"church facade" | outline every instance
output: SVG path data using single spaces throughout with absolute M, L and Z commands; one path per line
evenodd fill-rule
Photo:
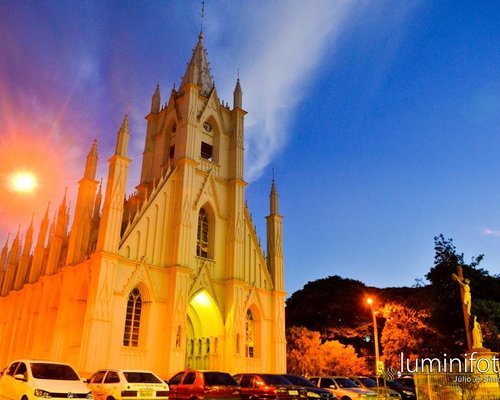
M 140 181 L 132 195 L 125 195 L 130 161 L 127 155 L 129 132 L 127 115 L 118 131 L 114 154 L 110 157 L 105 194 L 96 179 L 97 143 L 92 143 L 79 187 L 71 228 L 66 196 L 61 203 L 55 220 L 49 224 L 48 209 L 36 236 L 32 223 L 21 239 L 19 232 L 11 244 L 6 243 L 0 255 L 0 366 L 16 358 L 37 358 L 69 362 L 84 376 L 104 367 L 152 369 L 165 379 L 185 368 L 216 369 L 234 373 L 247 371 L 286 372 L 284 267 L 282 247 L 282 217 L 278 211 L 278 194 L 273 180 L 270 195 L 270 211 L 267 220 L 267 250 L 262 249 L 245 201 L 244 160 L 244 115 L 240 82 L 236 82 L 232 107 L 220 102 L 211 75 L 201 33 L 178 90 L 173 89 L 163 106 L 159 86 L 153 95 L 147 123 Z

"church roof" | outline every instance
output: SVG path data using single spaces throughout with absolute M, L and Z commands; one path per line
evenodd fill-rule
M 210 70 L 206 51 L 203 45 L 203 35 L 200 33 L 196 47 L 194 48 L 192 56 L 181 82 L 181 87 L 188 83 L 194 83 L 201 87 L 201 95 L 208 97 L 214 86 L 214 85 Z

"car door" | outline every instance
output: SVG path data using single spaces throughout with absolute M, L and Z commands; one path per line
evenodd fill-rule
M 92 390 L 93 398 L 95 400 L 105 400 L 106 396 L 105 389 L 103 384 L 103 380 L 105 376 L 107 371 L 105 370 L 100 370 L 95 373 L 89 380 L 88 386 Z
M 184 376 L 184 372 L 180 372 L 172 377 L 168 382 L 170 393 L 170 400 L 175 400 L 177 399 L 179 386 L 183 376 Z
M 339 397 L 338 393 L 338 387 L 335 382 L 334 379 L 326 377 L 322 377 L 319 382 L 319 387 L 327 390 Z
M 196 373 L 195 371 L 190 371 L 186 373 L 186 374 L 179 385 L 177 387 L 177 392 L 176 396 L 177 400 L 188 400 L 192 398 L 194 394 L 195 389 Z
M 12 382 L 12 399 L 21 399 L 28 390 L 27 384 L 28 378 L 28 373 L 26 363 L 22 362 L 19 362 L 14 374 Z M 22 378 L 20 377 L 22 374 Z
M 5 400 L 13 400 L 14 398 L 13 390 L 14 376 L 16 370 L 20 362 L 15 362 L 11 363 L 11 364 L 0 379 L 0 399 Z
M 103 395 L 104 393 L 103 399 L 105 399 L 109 396 L 112 396 L 113 398 L 117 398 L 121 396 L 120 383 L 120 378 L 118 372 L 109 370 L 105 377 L 102 385 L 103 389 Z
M 243 400 L 246 400 L 250 398 L 252 394 L 253 388 L 253 379 L 254 381 L 253 375 L 246 374 L 242 374 L 240 379 L 239 382 L 241 389 L 241 396 Z

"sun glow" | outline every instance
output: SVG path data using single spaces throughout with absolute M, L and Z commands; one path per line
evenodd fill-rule
M 27 172 L 18 172 L 13 174 L 11 178 L 11 187 L 13 191 L 26 193 L 31 192 L 37 187 L 37 180 L 35 175 L 31 173 Z

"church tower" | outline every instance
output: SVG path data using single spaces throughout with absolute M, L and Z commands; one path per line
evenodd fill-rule
M 16 326 L 48 332 L 34 339 L 27 339 L 8 328 L 10 316 L 0 317 L 0 341 L 7 340 L 9 345 L 0 346 L 0 363 L 20 354 L 71 362 L 85 376 L 99 368 L 112 367 L 152 369 L 166 379 L 183 368 L 216 369 L 234 373 L 243 371 L 286 372 L 282 217 L 278 211 L 278 193 L 273 179 L 270 198 L 270 213 L 267 219 L 267 257 L 262 247 L 245 200 L 244 159 L 244 97 L 240 78 L 236 79 L 231 106 L 220 99 L 211 73 L 202 34 L 200 34 L 178 89 L 172 89 L 163 104 L 159 85 L 154 89 L 147 116 L 140 179 L 131 195 L 126 194 L 130 160 L 127 156 L 129 137 L 138 133 L 129 131 L 128 115 L 124 119 L 117 134 L 114 154 L 110 157 L 104 199 L 101 211 L 101 189 L 96 193 L 97 144 L 92 144 L 79 188 L 71 232 L 67 233 L 68 216 L 65 196 L 52 228 L 48 230 L 48 209 L 42 223 L 29 268 L 23 265 L 15 284 L 16 291 L 8 293 L 16 261 L 6 256 L 4 263 L 12 266 L 3 273 L 4 292 L 0 299 L 0 308 L 11 310 L 5 315 L 14 315 L 24 301 L 26 314 Z

